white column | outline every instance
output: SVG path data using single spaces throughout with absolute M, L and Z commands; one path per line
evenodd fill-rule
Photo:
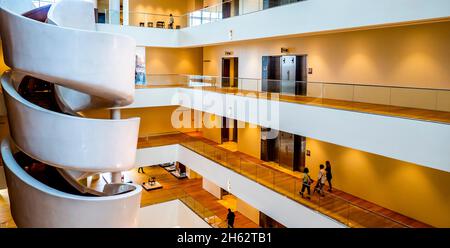
M 111 175 L 111 182 L 114 183 L 121 183 L 122 172 L 112 172 Z M 121 119 L 121 110 L 119 109 L 111 109 L 110 111 L 110 115 L 111 119 L 115 119 L 116 120 Z
M 121 110 L 119 109 L 111 109 L 110 111 L 110 115 L 111 119 L 118 120 L 116 119 L 121 119 Z
M 109 0 L 109 24 L 114 24 L 119 25 L 120 23 L 120 0 Z
M 123 25 L 129 25 L 129 0 L 123 0 L 122 4 L 123 8 Z

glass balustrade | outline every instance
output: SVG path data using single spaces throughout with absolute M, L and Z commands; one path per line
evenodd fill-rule
M 302 186 L 302 176 L 293 175 L 244 157 L 236 153 L 228 151 L 200 138 L 180 133 L 171 135 L 164 135 L 160 137 L 147 137 L 147 140 L 170 140 L 172 144 L 179 144 L 186 148 L 215 162 L 220 165 L 225 167 L 284 196 L 350 227 L 386 227 L 405 228 L 410 226 L 399 222 L 389 217 L 357 205 L 351 201 L 332 193 L 323 192 L 323 196 L 312 193 L 310 199 L 306 198 L 306 191 L 304 199 L 300 194 Z M 173 195 L 184 195 L 180 199 L 184 202 L 192 209 L 197 211 L 202 218 L 207 218 L 213 215 L 193 199 L 185 194 L 182 190 L 178 190 Z M 314 190 L 315 182 L 311 186 L 311 193 Z
M 196 88 L 208 91 L 213 91 L 228 94 L 241 94 L 248 97 L 263 98 L 269 98 L 273 100 L 292 102 L 334 108 L 385 115 L 386 114 L 409 118 L 450 123 L 450 106 L 448 102 L 450 95 L 450 89 L 434 89 L 377 85 L 334 83 L 323 82 L 257 79 L 249 78 L 235 78 L 212 76 L 190 75 L 173 75 L 147 75 L 147 84 L 143 86 L 137 86 L 137 88 L 168 87 L 181 87 Z
M 215 228 L 222 228 L 226 227 L 226 223 L 220 218 L 212 211 L 206 207 L 182 189 L 175 188 L 173 189 L 169 189 L 162 191 L 156 196 L 146 199 L 146 206 L 175 200 L 179 200 L 182 202 L 202 219 L 206 222 L 211 226 Z M 160 179 L 164 177 L 169 175 L 159 175 L 156 177 Z

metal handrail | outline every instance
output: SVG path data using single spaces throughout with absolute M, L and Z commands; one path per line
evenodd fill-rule
M 404 223 L 398 221 L 382 214 L 375 212 L 372 210 L 357 205 L 346 199 L 336 195 L 327 193 L 326 194 L 330 195 L 334 198 L 338 199 L 342 201 L 346 204 L 350 206 L 356 207 L 363 210 L 399 225 L 410 228 L 410 226 Z M 257 181 L 258 177 L 254 179 L 227 166 L 220 161 L 212 160 L 212 161 L 217 163 L 229 169 L 239 173 L 240 175 L 244 176 L 261 185 L 276 192 L 289 198 L 312 210 L 317 211 L 317 210 L 296 200 L 292 197 L 284 194 L 275 190 L 275 188 L 271 188 L 268 186 Z M 218 149 L 218 148 L 203 142 L 199 139 L 186 135 L 187 139 L 201 142 L 205 145 L 210 146 L 214 149 Z M 195 152 L 200 155 L 204 156 L 193 148 L 181 143 L 179 144 L 190 150 Z M 247 163 L 252 164 L 256 166 L 263 166 L 259 164 L 254 163 L 251 161 L 246 159 L 240 158 L 240 161 L 244 160 Z M 264 166 L 264 167 L 272 171 L 276 171 L 280 173 L 284 173 L 269 167 Z M 335 220 L 338 220 L 330 216 L 325 214 L 319 211 L 318 212 Z M 321 205 L 316 205 L 319 207 Z M 345 224 L 347 223 L 342 223 Z
M 438 88 L 416 87 L 405 86 L 391 85 L 369 84 L 354 83 L 334 82 L 309 81 L 294 81 L 297 82 L 315 84 L 339 85 L 352 86 L 372 87 L 387 88 L 411 89 L 423 90 L 444 91 L 450 91 L 450 88 Z M 184 74 L 146 74 L 150 77 L 155 76 L 177 76 L 196 77 L 215 78 L 219 79 L 224 78 L 232 78 L 230 77 L 225 77 L 214 75 L 206 75 Z M 279 82 L 283 82 L 287 80 L 273 79 L 250 78 L 244 77 L 236 77 L 239 80 L 245 80 L 264 81 Z

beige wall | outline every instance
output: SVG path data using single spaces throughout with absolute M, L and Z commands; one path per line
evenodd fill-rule
M 97 0 L 97 8 L 100 10 L 108 9 L 109 7 L 109 0 Z
M 333 173 L 333 183 L 336 188 L 418 220 L 439 227 L 450 227 L 450 173 L 448 173 L 385 157 L 307 138 L 306 149 L 311 151 L 311 156 L 306 158 L 306 163 L 311 172 L 312 178 L 316 180 L 319 165 L 327 160 L 331 161 Z
M 203 7 L 211 7 L 215 5 L 221 4 L 222 2 L 222 0 L 203 0 Z
M 202 75 L 203 71 L 202 65 L 203 59 L 203 53 L 202 48 L 187 48 L 183 49 L 173 48 L 162 48 L 146 47 L 146 70 L 147 74 L 181 74 Z
M 122 119 L 134 117 L 140 117 L 139 136 L 153 135 L 165 133 L 179 132 L 185 132 L 196 131 L 196 128 L 180 128 L 180 129 L 172 127 L 171 119 L 172 113 L 177 110 L 178 107 L 174 106 L 169 106 L 165 107 L 138 108 L 130 109 L 125 109 L 121 110 L 121 115 Z M 87 117 L 96 118 L 109 118 L 109 111 L 103 109 L 101 110 L 92 110 L 84 112 Z M 193 115 L 191 115 L 191 116 L 193 120 Z M 191 127 L 193 127 L 193 123 L 192 123 Z
M 139 25 L 140 22 L 144 22 L 146 26 L 148 22 L 153 22 L 154 28 L 157 21 L 165 21 L 166 29 L 169 21 L 169 14 L 172 14 L 174 17 L 174 29 L 176 25 L 185 26 L 187 19 L 185 14 L 191 11 L 196 7 L 195 0 L 185 0 L 187 1 L 179 0 L 130 0 L 129 11 L 130 9 L 130 25 Z M 150 13 L 153 15 L 148 15 L 138 14 L 139 13 Z
M 203 177 L 202 180 L 202 188 L 207 191 L 218 199 L 222 199 L 222 193 L 221 188 L 212 182 L 207 179 Z
M 238 198 L 236 198 L 236 210 L 248 218 L 259 226 L 259 220 L 260 214 L 259 210 L 253 207 L 242 200 Z
M 211 114 L 204 114 L 203 121 L 204 119 L 203 123 L 209 123 L 210 126 L 205 126 L 204 124 L 201 130 L 202 130 L 202 135 L 203 137 L 220 144 L 222 143 L 221 134 L 222 117 L 220 116 L 215 115 Z
M 187 7 L 188 12 L 191 12 L 195 10 L 202 9 L 203 7 L 203 0 L 192 0 L 188 2 L 188 9 Z
M 186 167 L 186 176 L 190 179 L 201 179 L 202 177 L 201 175 L 197 173 L 193 170 L 188 167 Z
M 249 155 L 259 159 L 260 158 L 261 150 L 261 136 L 260 127 L 251 125 L 251 126 L 247 123 L 242 122 L 238 121 L 238 135 L 238 151 Z M 245 123 L 245 128 L 244 126 Z
M 129 0 L 129 8 L 131 12 L 142 12 L 156 14 L 168 14 L 172 13 L 174 15 L 180 15 L 184 14 L 188 11 L 188 7 L 192 5 L 192 0 L 187 0 L 189 1 L 183 0 Z
M 353 83 L 364 84 L 373 84 L 450 89 L 450 50 L 448 46 L 450 42 L 450 22 L 437 23 L 389 28 L 328 34 L 305 37 L 248 41 L 216 46 L 204 47 L 203 55 L 205 60 L 212 61 L 205 63 L 203 71 L 205 75 L 220 75 L 221 59 L 224 55 L 224 51 L 233 51 L 233 56 L 239 57 L 239 76 L 246 78 L 261 78 L 261 56 L 266 55 L 280 55 L 280 47 L 287 47 L 292 54 L 308 54 L 308 67 L 313 68 L 313 74 L 308 76 L 308 81 Z

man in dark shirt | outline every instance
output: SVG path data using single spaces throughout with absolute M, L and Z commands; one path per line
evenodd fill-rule
M 228 224 L 228 228 L 233 228 L 234 226 L 235 215 L 234 212 L 233 213 L 231 209 L 228 209 L 227 220 Z

